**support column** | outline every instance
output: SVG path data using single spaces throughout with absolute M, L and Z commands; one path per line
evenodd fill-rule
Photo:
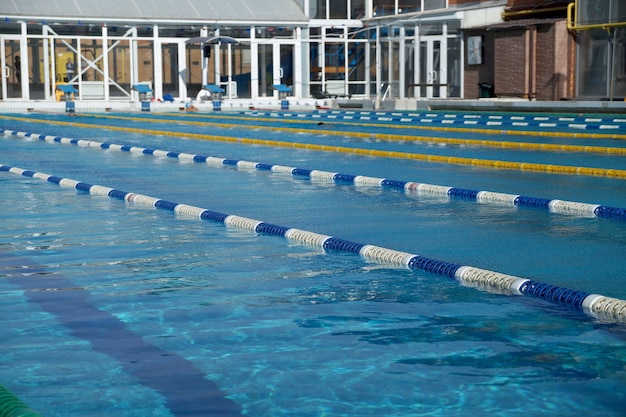
M 110 81 L 109 72 L 109 55 L 108 51 L 109 47 L 108 42 L 108 29 L 106 25 L 102 25 L 102 44 L 103 57 L 102 55 L 103 63 L 103 68 L 104 76 L 103 74 L 104 92 L 104 100 L 109 100 L 110 96 L 109 91 L 109 79 Z M 82 78 L 82 70 L 79 66 L 76 71 L 81 73 L 81 80 Z M 82 58 L 82 51 L 81 56 Z
M 251 87 L 251 99 L 258 99 L 259 95 L 259 62 L 258 43 L 256 40 L 256 29 L 253 25 L 250 29 L 250 45 L 251 67 L 251 79 L 250 83 Z
M 161 43 L 159 37 L 159 29 L 158 25 L 153 25 L 153 48 L 154 70 L 154 84 L 153 89 L 155 93 L 155 98 L 163 98 L 163 83 L 162 64 L 163 60 L 162 58 Z
M 399 66 L 398 65 L 399 73 L 399 86 L 398 91 L 399 97 L 397 98 L 403 99 L 406 97 L 405 92 L 406 84 L 405 61 L 406 57 L 405 52 L 405 38 L 406 34 L 405 27 L 401 25 L 399 34 L 400 34 L 398 54 L 398 58 Z

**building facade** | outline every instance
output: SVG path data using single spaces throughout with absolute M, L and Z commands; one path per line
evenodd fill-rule
M 234 0 L 225 4 L 195 0 L 160 0 L 139 6 L 118 0 L 110 0 L 105 6 L 95 2 L 81 2 L 80 8 L 73 1 L 59 0 L 42 6 L 35 2 L 4 2 L 0 7 L 0 64 L 2 71 L 1 100 L 57 100 L 57 84 L 68 83 L 78 88 L 78 100 L 135 100 L 134 84 L 149 84 L 155 98 L 173 97 L 181 99 L 200 97 L 206 84 L 223 86 L 226 100 L 279 97 L 274 85 L 283 84 L 291 87 L 296 98 L 336 96 L 382 100 L 473 98 L 490 95 L 548 100 L 625 95 L 626 0 L 577 0 L 576 18 L 568 19 L 568 1 L 541 0 L 331 0 Z

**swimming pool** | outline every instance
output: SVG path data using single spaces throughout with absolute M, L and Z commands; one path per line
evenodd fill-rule
M 1 306 L 3 327 L 0 382 L 41 414 L 58 416 L 117 415 L 389 416 L 434 415 L 621 415 L 626 399 L 626 369 L 623 325 L 603 322 L 579 311 L 531 297 L 505 296 L 467 287 L 437 274 L 375 262 L 345 251 L 322 248 L 143 205 L 57 186 L 40 178 L 0 172 L 3 202 Z M 282 166 L 427 184 L 626 208 L 625 179 L 610 176 L 576 175 L 450 163 L 315 149 L 323 145 L 416 154 L 624 170 L 626 165 L 619 153 L 559 152 L 446 143 L 434 139 L 451 137 L 625 148 L 622 138 L 593 137 L 601 128 L 582 138 L 560 125 L 552 137 L 487 133 L 488 124 L 463 131 L 409 129 L 409 135 L 431 136 L 432 140 L 383 140 L 370 133 L 395 131 L 392 119 L 360 121 L 384 126 L 353 126 L 327 118 L 305 123 L 294 122 L 287 116 L 258 114 L 220 115 L 81 115 L 75 118 L 40 114 L 1 119 L 3 129 L 49 135 L 51 139 L 5 135 L 0 142 L 1 164 L 288 227 L 525 278 L 586 292 L 624 299 L 626 223 L 619 218 L 561 214 L 538 207 L 486 203 L 436 192 L 421 193 L 357 182 L 328 180 L 322 175 L 294 175 Z M 187 158 L 130 152 L 130 146 L 216 157 L 201 164 Z M 62 137 L 129 146 L 107 148 L 53 140 Z M 619 126 L 609 134 L 626 134 L 615 119 L 588 123 Z M 287 141 L 312 145 L 307 149 L 286 145 Z M 547 126 L 506 127 L 547 131 Z M 256 161 L 268 169 L 233 162 Z M 345 133 L 367 131 L 366 137 Z M 128 130 L 107 130 L 107 125 Z

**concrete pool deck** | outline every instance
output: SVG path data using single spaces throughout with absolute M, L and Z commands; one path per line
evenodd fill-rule
M 592 114 L 626 114 L 626 101 L 580 101 L 576 100 L 562 101 L 532 101 L 521 99 L 495 98 L 477 99 L 434 99 L 428 100 L 406 99 L 387 100 L 379 103 L 372 99 L 327 99 L 321 100 L 288 98 L 289 110 L 300 111 L 312 111 L 318 108 L 332 109 L 376 111 L 455 111 L 484 112 L 504 112 L 523 113 L 528 112 L 545 113 Z M 142 112 L 142 103 L 137 100 L 116 100 L 74 100 L 75 111 L 89 113 L 112 112 Z M 66 111 L 66 103 L 62 101 L 30 100 L 0 100 L 0 113 L 24 113 L 33 111 L 62 113 Z M 246 111 L 252 109 L 281 110 L 281 100 L 270 98 L 260 100 L 240 99 L 223 100 L 220 111 Z M 185 100 L 177 100 L 173 102 L 150 102 L 150 112 L 169 112 L 184 111 Z M 200 112 L 213 112 L 213 105 L 211 101 L 193 102 Z

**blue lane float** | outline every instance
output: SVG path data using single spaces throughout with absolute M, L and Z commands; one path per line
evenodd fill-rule
M 408 125 L 418 123 L 430 125 L 474 127 L 492 127 L 496 128 L 506 126 L 516 128 L 520 127 L 524 128 L 529 127 L 547 129 L 564 129 L 573 131 L 592 130 L 612 133 L 626 128 L 626 118 L 612 117 L 603 118 L 595 117 L 541 116 L 525 116 L 482 114 L 472 114 L 401 112 L 355 111 L 319 110 L 312 112 L 295 112 L 261 111 L 256 110 L 241 113 L 253 117 L 271 117 L 289 120 L 306 119 L 322 119 L 347 122 L 364 122 L 368 121 Z
M 427 271 L 433 274 L 455 279 L 465 286 L 478 288 L 494 293 L 506 295 L 521 295 L 537 298 L 584 313 L 603 322 L 626 323 L 626 301 L 597 294 L 588 293 L 534 281 L 529 279 L 478 268 L 433 259 L 406 252 L 398 251 L 374 245 L 354 242 L 322 234 L 268 223 L 258 220 L 216 212 L 207 209 L 140 194 L 122 191 L 107 187 L 10 166 L 0 165 L 0 172 L 8 172 L 26 177 L 36 178 L 87 193 L 122 200 L 129 203 L 171 211 L 177 214 L 220 223 L 226 226 L 256 233 L 283 237 L 292 242 L 321 248 L 325 250 L 355 253 L 371 262 L 388 266 Z
M 473 201 L 481 204 L 538 209 L 546 210 L 552 213 L 583 217 L 626 220 L 626 209 L 597 204 L 531 197 L 514 194 L 475 190 L 413 182 L 356 175 L 247 161 L 154 149 L 72 138 L 68 138 L 10 130 L 4 130 L 5 135 L 23 138 L 30 138 L 53 143 L 69 144 L 77 146 L 164 157 L 201 163 L 216 167 L 232 167 L 242 170 L 257 170 L 268 171 L 278 174 L 288 175 L 312 181 L 333 182 L 337 184 L 386 188 L 399 190 L 408 195 L 445 197 Z

